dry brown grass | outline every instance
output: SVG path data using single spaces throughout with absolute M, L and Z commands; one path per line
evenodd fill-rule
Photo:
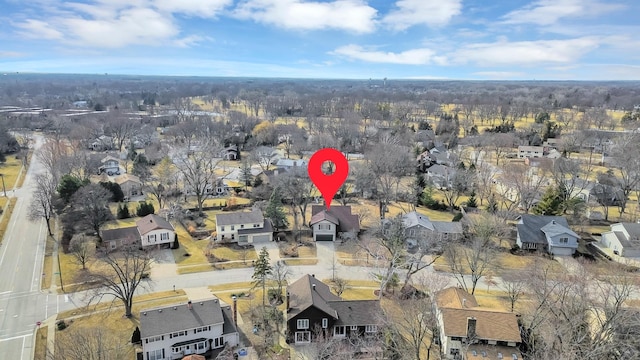
M 34 353 L 34 360 L 46 360 L 48 330 L 48 326 L 41 326 L 36 332 L 35 344 Z
M 3 176 L 2 177 L 4 180 L 4 188 L 1 190 L 11 191 L 18 183 L 18 177 L 20 176 L 20 172 L 22 168 L 22 161 L 18 159 L 14 155 L 6 156 L 6 162 L 0 164 L 0 172 Z
M 318 261 L 317 259 L 287 259 L 283 260 L 286 265 L 292 266 L 311 265 L 315 265 L 319 262 Z
M 0 242 L 2 241 L 12 215 L 13 209 L 14 209 L 17 202 L 17 198 L 10 198 L 9 202 L 4 209 L 0 221 Z M 5 200 L 6 202 L 6 197 Z
M 210 251 L 212 255 L 219 259 L 224 259 L 227 261 L 240 261 L 245 260 L 250 264 L 252 260 L 257 259 L 257 255 L 256 251 L 253 247 L 244 249 L 235 248 L 233 244 L 229 246 L 217 246 L 211 249 Z
M 209 261 L 205 254 L 205 250 L 209 243 L 207 240 L 194 240 L 184 227 L 180 224 L 175 224 L 175 230 L 179 240 L 180 248 L 172 250 L 176 265 L 180 271 L 180 267 L 187 266 L 196 265 L 209 264 Z M 187 256 L 184 254 L 190 254 Z

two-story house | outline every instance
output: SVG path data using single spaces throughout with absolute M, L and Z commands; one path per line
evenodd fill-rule
M 124 174 L 115 178 L 113 181 L 119 185 L 124 195 L 127 200 L 133 197 L 142 195 L 142 183 L 138 177 L 134 175 L 128 174 Z
M 480 307 L 474 296 L 459 288 L 453 287 L 442 290 L 436 294 L 434 304 L 442 355 L 444 359 L 511 359 L 515 360 L 523 358 L 517 347 L 522 341 L 516 315 L 515 313 Z
M 226 242 L 236 242 L 240 244 L 248 244 L 268 242 L 273 240 L 273 228 L 270 220 L 264 217 L 262 211 L 257 208 L 252 208 L 251 211 L 221 213 L 216 215 L 216 225 L 217 241 Z
M 287 289 L 287 342 L 298 344 L 306 344 L 321 336 L 326 338 L 339 339 L 360 336 L 376 336 L 381 322 L 382 311 L 378 300 L 344 300 L 331 292 L 328 286 L 311 275 L 307 274 L 289 285 Z
M 640 258 L 640 223 L 617 223 L 610 225 L 610 231 L 602 233 L 602 237 L 600 243 L 605 247 L 610 249 L 614 255 L 616 255 L 627 258 Z
M 230 306 L 221 304 L 218 298 L 209 299 L 155 308 L 143 309 L 139 314 L 143 360 L 150 360 L 181 359 L 187 355 L 208 353 L 213 350 L 223 348 L 227 345 L 231 347 L 237 346 L 239 342 L 239 335 L 236 328 Z
M 521 249 L 528 250 L 545 250 L 549 253 L 554 255 L 567 256 L 573 255 L 578 247 L 579 235 L 570 229 L 565 218 L 560 216 L 549 216 L 524 214 L 520 216 L 516 226 L 517 230 L 517 236 L 516 243 Z
M 119 161 L 118 159 L 111 156 L 107 156 L 101 160 L 101 165 L 98 169 L 98 174 L 106 173 L 106 174 L 110 176 L 115 175 L 119 175 L 120 173 L 120 166 Z
M 175 229 L 166 219 L 154 214 L 149 214 L 136 222 L 136 226 L 112 229 L 101 230 L 101 237 L 104 244 L 108 249 L 113 250 L 125 245 L 137 244 L 145 249 L 154 246 L 159 247 L 168 246 L 174 242 L 175 238 Z
M 335 241 L 337 237 L 356 237 L 360 230 L 359 223 L 359 219 L 357 215 L 351 213 L 351 206 L 340 206 L 336 205 L 332 206 L 327 210 L 324 205 L 312 205 L 312 216 L 309 224 L 312 229 L 314 241 Z
M 541 146 L 532 146 L 520 145 L 522 146 L 518 146 L 518 158 L 538 158 L 543 157 L 546 153 L 547 149 L 545 147 Z

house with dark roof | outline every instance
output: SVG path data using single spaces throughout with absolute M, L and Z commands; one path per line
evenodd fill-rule
M 408 247 L 414 247 L 425 240 L 432 240 L 433 244 L 451 240 L 456 240 L 462 237 L 463 233 L 462 225 L 460 222 L 440 221 L 431 221 L 426 215 L 413 211 L 402 216 L 403 224 L 405 228 L 405 236 Z M 387 228 L 390 223 L 389 219 L 383 219 L 383 233 L 387 234 Z
M 357 215 L 351 213 L 351 206 L 340 206 L 336 205 L 332 206 L 327 210 L 324 205 L 312 205 L 312 216 L 309 224 L 312 229 L 314 241 L 335 241 L 337 237 L 356 237 L 360 230 L 359 223 L 359 219 Z
M 627 258 L 640 258 L 640 223 L 617 223 L 610 225 L 610 231 L 602 233 L 600 244 L 607 248 L 608 248 L 616 255 Z
M 288 343 L 303 344 L 309 343 L 317 337 L 323 337 L 329 339 L 346 339 L 352 337 L 372 337 L 377 335 L 381 319 L 382 311 L 378 300 L 344 300 L 331 292 L 330 288 L 312 275 L 308 274 L 287 286 L 287 339 Z
M 137 243 L 139 246 L 146 247 L 157 246 L 155 247 L 169 246 L 175 239 L 175 229 L 169 222 L 160 216 L 153 214 L 149 214 L 136 222 L 136 226 L 121 228 L 101 230 L 101 237 L 103 242 L 108 249 L 113 250 L 125 245 L 129 245 Z
M 216 215 L 216 237 L 217 241 L 226 242 L 236 242 L 239 244 L 248 244 L 269 242 L 273 240 L 273 227 L 270 219 L 264 217 L 262 211 L 257 208 L 252 208 L 251 211 L 233 212 L 227 212 Z
M 239 342 L 239 335 L 233 318 L 233 314 L 230 306 L 222 303 L 216 298 L 184 303 L 155 308 L 144 309 L 139 313 L 143 360 L 181 359 L 186 356 L 194 354 L 204 354 L 216 349 L 220 349 L 226 346 L 235 347 Z
M 574 254 L 578 246 L 579 235 L 570 229 L 565 218 L 560 216 L 549 216 L 525 214 L 520 216 L 516 226 L 517 230 L 517 236 L 516 243 L 521 249 L 528 250 L 544 250 L 553 255 L 569 256 Z
M 473 295 L 469 294 L 461 288 L 451 287 L 438 292 L 434 299 L 434 305 L 439 333 L 442 355 L 444 359 L 523 359 L 518 347 L 522 341 L 516 315 L 515 313 L 503 311 L 497 309 L 480 307 Z

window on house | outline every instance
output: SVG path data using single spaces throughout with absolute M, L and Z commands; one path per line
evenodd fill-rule
M 171 334 L 171 338 L 173 338 L 187 335 L 187 332 L 185 331 L 177 331 L 179 332 L 175 332 Z
M 242 229 L 245 227 L 244 224 L 241 224 L 240 227 Z
M 205 348 L 205 343 L 203 342 L 199 343 L 197 343 L 197 350 L 204 350 Z
M 331 230 L 331 224 L 319 224 L 318 228 L 320 229 L 318 230 Z
M 327 318 L 323 318 L 322 321 L 322 328 L 326 329 L 328 326 L 328 320 Z
M 567 237 L 563 237 L 559 239 L 559 242 L 562 244 L 568 244 L 568 239 Z
M 155 243 L 156 239 L 156 235 L 154 234 L 152 235 L 148 235 L 148 240 L 150 241 L 154 241 Z
M 148 352 L 148 360 L 161 360 L 164 358 L 162 352 L 163 352 L 162 349 L 157 349 L 159 350 L 156 350 Z
M 219 348 L 224 346 L 224 339 L 223 337 L 219 337 L 214 339 L 214 348 Z
M 334 329 L 334 336 L 345 336 L 346 331 L 346 327 L 344 326 L 335 326 Z
M 166 233 L 162 233 L 161 236 L 161 240 L 165 241 L 168 240 L 169 240 L 169 234 L 168 232 Z
M 298 319 L 297 322 L 297 329 L 308 329 L 309 327 L 309 319 Z
M 163 336 L 155 336 L 157 337 L 152 337 L 147 339 L 147 343 L 149 343 L 163 340 Z
M 295 335 L 295 342 L 298 343 L 309 343 L 310 341 L 310 332 L 308 331 L 303 331 L 301 332 L 296 332 Z
M 377 326 L 375 325 L 366 325 L 365 328 L 365 332 L 368 333 L 373 333 L 377 332 Z
M 172 347 L 172 351 L 174 354 L 181 353 L 183 351 L 183 347 Z
M 203 332 L 208 330 L 208 327 L 206 326 L 204 327 L 196 328 L 194 332 L 196 333 Z
M 231 230 L 234 231 L 235 229 L 235 225 L 231 225 Z
M 225 227 L 223 226 L 219 227 L 221 228 L 221 231 L 225 231 Z
M 350 328 L 350 330 L 355 331 L 357 331 L 358 330 L 358 326 L 356 325 L 351 325 Z

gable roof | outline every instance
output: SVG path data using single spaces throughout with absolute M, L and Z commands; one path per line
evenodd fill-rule
M 620 223 L 625 230 L 629 235 L 630 237 L 634 238 L 640 238 L 640 223 L 631 223 L 625 222 L 627 223 Z
M 157 215 L 153 214 L 149 214 L 136 222 L 140 235 L 144 235 L 153 230 L 160 229 L 164 229 L 174 231 L 173 227 L 168 221 L 161 217 Z
M 415 226 L 419 226 L 431 230 L 436 230 L 433 224 L 427 216 L 419 213 L 415 211 L 412 212 L 408 213 L 403 216 L 403 223 L 406 228 L 410 228 Z
M 139 177 L 129 174 L 124 174 L 119 176 L 114 179 L 114 182 L 120 185 L 121 185 L 127 182 L 127 181 L 131 181 L 136 183 L 141 184 Z
M 450 221 L 452 222 L 444 221 L 434 221 L 433 224 L 435 228 L 435 231 L 439 233 L 456 234 L 462 234 L 463 232 L 462 222 L 456 222 Z
M 327 211 L 321 211 L 312 216 L 310 220 L 310 224 L 312 225 L 324 220 L 328 221 L 334 224 L 339 225 L 340 221 L 334 216 Z
M 128 227 L 111 229 L 101 230 L 101 237 L 103 241 L 125 240 L 136 241 L 140 239 L 140 234 L 137 226 Z
M 547 244 L 547 240 L 543 231 L 541 231 L 544 226 L 554 221 L 558 224 L 568 229 L 569 229 L 568 224 L 565 218 L 560 216 L 549 216 L 525 214 L 520 216 L 520 221 L 516 227 L 521 241 L 531 243 Z
M 331 301 L 327 304 L 337 312 L 338 318 L 335 325 L 376 325 L 381 323 L 380 315 L 382 311 L 378 300 L 344 300 L 342 301 Z
M 548 236 L 551 237 L 563 234 L 568 234 L 574 237 L 579 238 L 577 234 L 567 227 L 561 225 L 554 220 L 553 220 L 547 224 L 540 229 L 543 232 Z
M 218 226 L 239 224 L 258 223 L 262 224 L 264 222 L 264 218 L 263 214 L 261 210 L 256 208 L 252 208 L 252 210 L 248 212 L 245 211 L 241 212 L 230 212 L 226 213 L 216 214 L 216 223 Z
M 327 210 L 324 205 L 312 205 L 312 217 L 310 223 L 312 225 L 324 219 L 331 221 L 337 224 L 340 232 L 347 232 L 352 231 L 356 233 L 360 231 L 358 216 L 351 213 L 351 206 L 342 206 L 336 205 Z M 325 215 L 317 215 L 323 212 L 328 213 Z M 327 215 L 331 216 L 332 220 L 326 217 Z
M 110 161 L 114 161 L 119 163 L 119 159 L 116 158 L 110 155 L 107 155 L 107 156 L 102 159 L 101 158 L 101 163 L 105 163 Z
M 335 319 L 338 313 L 327 303 L 330 301 L 341 301 L 342 299 L 331 292 L 329 286 L 308 274 L 290 284 L 287 288 L 289 299 L 288 319 L 290 319 L 294 317 L 312 306 L 313 306 Z
M 155 308 L 145 309 L 140 312 L 140 329 L 142 338 L 170 333 L 182 330 L 192 329 L 201 326 L 217 324 L 224 324 L 224 319 L 218 298 L 201 301 L 194 301 L 191 305 L 191 310 L 185 303 Z
M 467 337 L 467 320 L 471 318 L 476 318 L 476 334 L 479 339 L 513 342 L 522 342 L 516 316 L 514 313 L 500 311 L 496 311 L 491 309 L 462 309 L 444 308 L 442 311 L 444 330 L 445 335 L 451 337 Z
M 477 307 L 478 305 L 474 296 L 468 293 L 460 288 L 455 287 L 451 287 L 442 290 L 436 294 L 436 303 L 439 308 L 463 308 L 463 306 L 469 308 Z

